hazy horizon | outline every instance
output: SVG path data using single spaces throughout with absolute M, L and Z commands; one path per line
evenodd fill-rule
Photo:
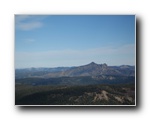
M 44 67 L 67 67 L 84 65 L 93 62 L 100 64 L 106 63 L 109 66 L 130 65 L 135 66 L 135 15 L 16 15 L 15 18 L 15 69 L 22 68 L 28 68 L 35 67 L 33 68 Z
M 57 67 L 78 67 L 78 66 L 83 66 L 91 63 L 91 62 L 86 64 L 82 64 L 82 65 L 72 65 L 72 66 L 54 66 L 54 67 L 46 66 L 44 67 L 44 66 L 40 66 L 40 67 L 24 67 L 24 68 L 15 68 L 15 69 L 28 69 L 28 68 L 57 68 Z M 100 64 L 107 64 L 107 66 L 123 66 L 123 65 L 127 65 L 127 64 L 122 64 L 122 65 L 108 65 L 107 63 L 96 63 L 96 64 L 99 64 L 100 65 Z M 129 66 L 135 66 L 135 65 L 129 65 Z M 93 61 L 92 61 L 93 62 Z M 95 62 L 94 63 L 95 63 Z

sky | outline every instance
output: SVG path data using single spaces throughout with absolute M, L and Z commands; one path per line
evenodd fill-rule
M 15 15 L 15 68 L 43 67 L 57 67 L 78 66 L 87 64 L 91 62 L 94 62 L 98 64 L 102 64 L 105 63 L 110 66 L 119 65 L 135 65 L 135 15 Z

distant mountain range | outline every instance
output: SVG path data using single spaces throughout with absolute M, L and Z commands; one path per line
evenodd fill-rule
M 118 66 L 108 66 L 108 65 L 104 63 L 105 64 L 97 64 L 93 62 L 90 63 L 86 65 L 79 66 L 73 67 L 65 67 L 47 68 L 35 68 L 17 69 L 15 71 L 15 78 L 27 78 L 31 77 L 46 78 L 64 77 L 71 77 L 88 76 L 93 76 L 91 77 L 103 75 L 127 76 L 135 76 L 135 66 L 124 65 Z

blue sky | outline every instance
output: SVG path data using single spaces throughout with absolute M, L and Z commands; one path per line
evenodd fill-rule
M 40 67 L 47 67 L 70 66 L 77 66 L 87 64 L 93 61 L 99 64 L 103 63 L 107 63 L 109 65 L 122 65 L 126 64 L 131 65 L 135 65 L 135 15 L 16 15 L 15 18 L 15 68 Z

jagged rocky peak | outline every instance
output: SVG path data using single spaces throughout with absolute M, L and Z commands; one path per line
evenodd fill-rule
M 102 67 L 107 67 L 107 64 L 105 63 L 100 65 L 102 65 Z
M 92 65 L 98 65 L 94 62 L 89 63 Z
M 108 67 L 106 63 L 100 64 L 94 63 L 96 62 L 92 62 L 87 65 L 89 66 L 97 66 L 98 68 L 98 66 L 103 68 L 107 68 Z
M 94 66 L 95 66 L 95 67 L 99 65 L 100 64 L 94 63 L 96 62 L 92 62 L 86 65 L 88 66 L 92 66 L 90 67 Z

